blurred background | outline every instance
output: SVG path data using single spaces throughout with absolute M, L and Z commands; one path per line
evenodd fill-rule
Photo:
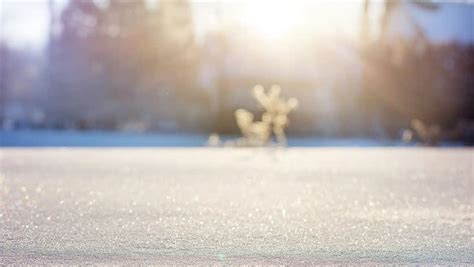
M 299 108 L 290 114 L 289 140 L 300 140 L 301 145 L 317 144 L 319 140 L 381 140 L 388 144 L 411 140 L 412 135 L 420 131 L 413 122 L 421 122 L 421 128 L 441 141 L 469 145 L 474 144 L 474 3 L 465 1 L 347 0 L 318 1 L 182 0 L 0 0 L 0 121 L 3 145 L 41 145 L 56 132 L 74 133 L 73 141 L 89 133 L 131 133 L 139 144 L 158 144 L 138 137 L 159 134 L 171 136 L 181 135 L 183 139 L 175 144 L 201 144 L 208 134 L 239 135 L 233 112 L 239 107 L 262 114 L 251 94 L 252 87 L 259 83 L 267 88 L 279 83 L 285 96 L 299 99 Z M 105 140 L 93 138 L 94 144 L 104 144 Z M 163 144 L 173 143 L 165 138 Z

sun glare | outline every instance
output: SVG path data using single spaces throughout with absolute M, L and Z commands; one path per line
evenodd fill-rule
M 268 38 L 277 38 L 286 34 L 299 24 L 301 23 L 301 6 L 289 1 L 273 1 L 266 0 L 260 1 L 250 2 L 245 9 L 243 16 L 243 21 L 246 26 L 252 28 L 260 34 Z
M 310 2 L 299 0 L 273 0 L 260 0 L 258 1 L 247 1 L 240 19 L 244 25 L 261 36 L 268 39 L 282 39 L 287 37 L 297 30 L 303 30 L 315 34 L 324 35 L 355 36 L 358 32 L 358 25 L 361 8 L 361 1 L 340 1 L 332 2 L 328 1 L 314 2 Z

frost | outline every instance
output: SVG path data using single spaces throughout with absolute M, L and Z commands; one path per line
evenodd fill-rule
M 439 125 L 428 125 L 422 121 L 418 119 L 414 119 L 411 124 L 411 125 L 414 130 L 416 134 L 423 144 L 428 145 L 437 145 L 441 136 L 441 129 Z
M 411 122 L 411 128 L 403 130 L 401 138 L 404 143 L 409 143 L 414 141 L 418 141 L 422 144 L 428 146 L 437 146 L 444 137 L 448 137 L 449 135 L 446 130 L 443 132 L 440 126 L 436 124 L 430 125 L 426 123 L 419 119 L 413 119 Z
M 273 85 L 267 93 L 265 93 L 264 86 L 258 85 L 253 88 L 253 95 L 258 102 L 263 107 L 264 112 L 260 121 L 255 121 L 254 116 L 252 113 L 244 109 L 239 109 L 235 111 L 235 117 L 239 128 L 242 134 L 244 143 L 254 146 L 264 145 L 270 142 L 273 134 L 280 145 L 286 145 L 287 141 L 285 133 L 285 129 L 289 123 L 288 114 L 298 106 L 298 102 L 296 98 L 292 98 L 285 100 L 281 95 L 281 88 L 277 85 Z
M 208 139 L 207 144 L 209 146 L 219 146 L 220 142 L 220 138 L 219 135 L 214 133 L 215 134 L 211 134 Z
M 254 115 L 250 112 L 246 110 L 242 109 L 237 109 L 235 113 L 237 124 L 243 136 L 248 144 L 253 145 L 263 145 L 268 142 L 271 134 L 271 119 L 268 115 L 264 114 L 262 117 L 262 121 L 254 121 Z

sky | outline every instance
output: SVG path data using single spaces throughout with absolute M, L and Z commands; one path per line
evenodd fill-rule
M 412 7 L 411 12 L 416 21 L 420 24 L 429 38 L 433 40 L 440 41 L 457 40 L 464 43 L 474 43 L 474 2 L 471 2 L 470 6 L 458 4 L 449 4 L 445 3 L 436 13 L 436 16 L 431 15 L 431 13 Z
M 44 42 L 45 38 L 45 34 L 48 27 L 47 15 L 47 7 L 43 1 L 39 0 L 0 0 L 0 32 L 0 37 L 5 39 L 10 43 L 17 45 L 25 46 L 36 45 Z
M 316 31 L 320 34 L 336 34 L 354 37 L 358 34 L 360 20 L 361 2 L 357 0 L 340 0 L 312 2 L 297 0 L 292 1 L 266 0 L 251 1 L 247 0 L 223 0 L 219 2 L 207 0 L 193 0 L 192 4 L 197 38 L 203 38 L 207 32 L 215 30 L 222 24 L 240 25 L 245 28 L 254 30 L 264 37 L 272 38 L 283 35 L 294 27 L 306 26 L 311 25 L 311 30 Z M 40 47 L 46 43 L 48 29 L 48 9 L 47 0 L 0 0 L 0 36 L 15 46 L 34 48 Z M 438 16 L 432 16 L 428 13 L 411 8 L 414 18 L 423 25 L 431 39 L 438 41 L 444 41 L 452 39 L 459 39 L 463 41 L 474 41 L 473 28 L 474 8 L 467 9 L 462 6 L 452 6 L 446 5 L 437 12 Z M 61 8 L 65 6 L 68 0 L 55 0 Z M 306 22 L 302 17 L 310 17 L 311 23 Z

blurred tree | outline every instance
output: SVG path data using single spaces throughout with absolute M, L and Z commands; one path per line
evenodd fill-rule
M 142 128 L 159 128 L 160 115 L 166 116 L 158 106 L 157 102 L 167 105 L 169 109 L 185 111 L 193 95 L 188 91 L 195 83 L 194 78 L 196 70 L 196 56 L 193 47 L 192 24 L 190 6 L 186 1 L 177 0 L 160 3 L 159 8 L 151 8 L 145 0 L 128 1 L 124 0 L 107 1 L 107 5 L 97 5 L 97 1 L 70 0 L 60 17 L 61 31 L 57 37 L 51 37 L 49 47 L 51 52 L 50 61 L 46 69 L 51 75 L 48 87 L 51 92 L 45 99 L 49 117 L 56 124 L 63 125 L 72 123 L 87 127 L 120 128 L 127 127 L 131 122 L 140 124 Z M 189 111 L 180 118 L 188 118 Z M 164 103 L 157 98 L 168 98 Z M 177 116 L 170 115 L 171 120 Z
M 161 46 L 158 61 L 162 63 L 159 66 L 165 78 L 165 83 L 175 89 L 176 111 L 177 119 L 180 127 L 183 128 L 195 127 L 200 124 L 197 117 L 196 106 L 203 103 L 196 103 L 199 98 L 198 91 L 195 90 L 196 84 L 198 62 L 197 51 L 194 40 L 194 30 L 191 7 L 188 1 L 183 0 L 160 1 L 161 23 Z
M 5 42 L 0 42 L 0 128 L 24 127 L 30 122 L 36 124 L 41 118 L 41 114 L 35 114 L 35 108 L 32 104 L 32 96 L 34 93 L 30 85 L 34 84 L 37 78 L 37 70 L 38 60 L 33 53 L 23 50 L 8 46 Z
M 7 68 L 10 62 L 9 59 L 10 54 L 8 48 L 4 42 L 2 41 L 0 44 L 0 86 L 0 126 L 4 124 L 5 119 L 6 115 L 6 109 L 8 97 L 8 80 L 9 74 Z M 3 19 L 3 15 L 0 27 L 3 27 L 4 20 Z M 3 29 L 1 29 L 0 33 L 3 34 Z
M 43 106 L 46 112 L 49 122 L 58 127 L 71 127 L 75 124 L 85 120 L 94 112 L 94 108 L 100 100 L 97 83 L 96 70 L 92 53 L 92 48 L 101 46 L 94 37 L 96 33 L 101 12 L 92 1 L 71 0 L 61 14 L 60 19 L 61 32 L 58 36 L 53 32 L 56 27 L 54 18 L 51 19 L 50 34 L 50 41 L 48 45 L 48 60 L 45 68 L 43 88 L 45 92 L 42 99 Z M 53 1 L 50 1 L 51 17 L 55 16 Z
M 376 38 L 370 30 L 374 26 L 370 24 L 370 10 L 373 1 L 364 0 L 363 5 L 361 33 L 361 49 L 364 62 L 362 91 L 360 100 L 367 119 L 366 129 L 373 133 L 374 129 L 387 129 L 389 135 L 396 135 L 399 129 L 405 125 L 409 125 L 409 120 L 430 112 L 437 105 L 429 100 L 432 93 L 428 84 L 422 85 L 425 89 L 420 92 L 419 77 L 415 77 L 412 68 L 420 68 L 414 65 L 417 58 L 420 58 L 420 47 L 427 47 L 429 43 L 422 29 L 411 16 L 403 5 L 413 5 L 427 11 L 435 11 L 439 5 L 430 1 L 409 3 L 398 0 L 386 0 L 382 2 L 382 12 L 379 24 L 379 32 Z M 399 39 L 388 38 L 392 29 L 389 22 L 397 23 L 394 12 L 401 12 L 415 33 L 415 37 L 411 41 Z M 413 92 L 424 93 L 425 97 L 421 101 Z M 426 72 L 431 69 L 427 65 Z

